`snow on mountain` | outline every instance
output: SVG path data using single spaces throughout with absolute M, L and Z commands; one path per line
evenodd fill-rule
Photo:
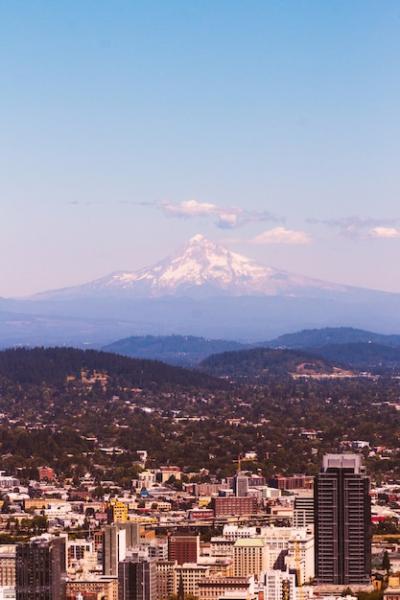
M 292 274 L 284 271 L 261 265 L 246 257 L 231 251 L 199 234 L 190 239 L 179 254 L 162 261 L 153 266 L 135 271 L 120 271 L 83 285 L 43 293 L 35 296 L 36 299 L 65 298 L 99 296 L 122 296 L 144 297 L 221 295 L 240 296 L 274 296 L 279 295 L 292 296 L 331 292 L 346 292 L 346 287 Z

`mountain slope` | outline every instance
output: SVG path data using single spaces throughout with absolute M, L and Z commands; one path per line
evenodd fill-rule
M 173 336 L 133 336 L 116 341 L 104 347 L 103 350 L 109 352 L 114 352 L 125 356 L 145 358 L 157 360 L 161 360 L 166 363 L 184 366 L 192 366 L 197 364 L 209 355 L 228 351 L 239 350 L 245 346 L 238 342 L 223 340 L 210 340 L 200 337 L 171 335 Z
M 400 347 L 400 335 L 386 335 L 349 327 L 329 327 L 325 328 L 304 330 L 295 333 L 285 334 L 264 344 L 271 347 L 294 348 L 319 348 L 327 345 L 338 344 L 372 343 L 387 346 Z

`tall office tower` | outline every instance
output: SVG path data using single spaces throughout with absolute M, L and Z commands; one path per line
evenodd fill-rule
M 334 455 L 336 454 L 324 455 L 322 469 L 315 479 L 314 497 L 315 501 L 315 559 L 317 583 L 338 585 L 363 584 L 370 582 L 371 554 L 371 539 L 370 532 L 371 512 L 369 490 L 369 480 L 362 466 L 361 456 L 353 454 Z
M 178 565 L 181 565 L 185 563 L 197 563 L 200 553 L 200 540 L 199 536 L 193 535 L 173 535 L 168 538 L 168 560 L 177 561 Z
M 46 536 L 42 536 L 17 545 L 16 556 L 16 600 L 62 600 L 64 592 L 64 586 L 63 577 L 65 574 L 66 559 L 65 554 L 65 539 Z
M 157 594 L 156 563 L 151 560 L 143 560 L 136 555 L 128 558 L 119 563 L 118 572 L 118 600 L 156 600 Z
M 104 530 L 103 539 L 103 574 L 109 576 L 118 576 L 118 563 L 126 558 L 126 530 L 119 527 L 117 523 L 112 525 L 107 525 Z
M 248 494 L 248 477 L 238 472 L 233 478 L 233 489 L 235 497 L 246 497 Z

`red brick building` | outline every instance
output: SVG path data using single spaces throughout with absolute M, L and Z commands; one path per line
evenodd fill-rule
M 254 514 L 257 510 L 257 503 L 255 498 L 250 496 L 235 497 L 233 496 L 228 496 L 224 497 L 218 497 L 213 499 L 213 506 L 216 518 L 227 516 L 241 516 Z
M 176 561 L 180 565 L 187 563 L 197 563 L 200 553 L 200 537 L 195 535 L 171 535 L 168 540 L 168 561 Z
M 281 490 L 304 489 L 313 489 L 314 478 L 315 477 L 311 476 L 300 474 L 298 475 L 286 476 L 280 475 L 276 476 L 269 482 L 271 486 Z

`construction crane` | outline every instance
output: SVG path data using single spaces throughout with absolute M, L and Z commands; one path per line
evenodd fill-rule
M 237 463 L 237 473 L 239 474 L 241 472 L 241 468 L 242 456 L 240 453 L 237 460 L 236 460 L 232 462 Z
M 303 579 L 302 553 L 300 540 L 297 537 L 294 541 L 294 562 L 295 566 L 296 580 L 298 590 L 298 600 L 304 600 Z

